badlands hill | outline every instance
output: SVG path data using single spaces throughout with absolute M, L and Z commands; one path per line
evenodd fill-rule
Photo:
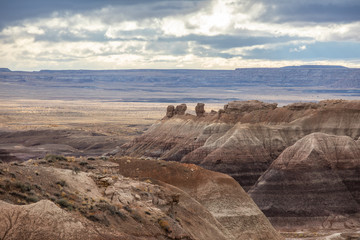
M 185 114 L 186 105 L 168 106 L 166 116 L 159 122 L 155 124 L 144 134 L 130 143 L 124 145 L 121 154 L 176 161 L 195 164 L 208 169 L 228 174 L 237 180 L 240 184 L 246 190 L 275 227 L 282 231 L 322 231 L 328 233 L 341 230 L 355 232 L 360 229 L 359 217 L 360 213 L 359 203 L 360 189 L 360 148 L 359 144 L 360 128 L 360 101 L 329 100 L 316 103 L 296 103 L 282 107 L 257 101 L 231 102 L 217 112 L 205 113 L 203 103 L 196 106 L 196 116 Z
M 357 140 L 360 135 L 360 101 L 330 100 L 317 103 L 294 103 L 280 108 L 275 104 L 270 104 L 257 101 L 237 101 L 231 102 L 217 112 L 204 113 L 200 103 L 196 116 L 185 113 L 186 106 L 170 107 L 165 118 L 154 124 L 146 133 L 127 144 L 123 145 L 122 150 L 118 155 L 127 155 L 137 157 L 150 157 L 196 164 L 207 169 L 228 174 L 238 181 L 245 190 L 249 190 L 275 159 L 280 155 L 283 150 L 310 133 L 319 132 L 336 135 L 345 135 Z
M 280 156 L 274 161 L 249 192 L 250 195 L 262 210 L 271 220 L 275 224 L 283 228 L 294 229 L 300 227 L 304 229 L 315 228 L 330 230 L 341 228 L 350 229 L 360 228 L 360 145 L 349 136 L 338 136 L 321 133 L 314 133 L 306 136 L 298 141 L 293 145 L 284 150 Z
M 226 175 L 209 171 L 196 166 L 160 161 L 146 161 L 137 159 L 77 158 L 66 158 L 50 154 L 44 159 L 22 162 L 0 163 L 0 239 L 6 240 L 39 239 L 103 239 L 145 240 L 152 239 L 185 239 L 189 240 L 202 239 L 226 240 L 237 239 L 283 239 L 274 229 L 263 214 L 249 197 L 235 181 Z M 154 170 L 153 174 L 143 174 L 150 169 Z M 154 173 L 161 173 L 163 177 L 158 179 Z

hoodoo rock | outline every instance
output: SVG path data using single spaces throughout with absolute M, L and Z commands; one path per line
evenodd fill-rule
M 175 114 L 175 107 L 173 105 L 169 105 L 167 108 L 166 117 L 170 118 L 174 116 Z
M 177 106 L 176 105 L 175 114 L 178 115 L 184 115 L 187 109 L 187 105 L 185 104 L 181 104 Z
M 283 150 L 310 133 L 319 132 L 338 135 L 345 135 L 357 140 L 360 135 L 360 101 L 329 100 L 316 103 L 307 103 L 293 104 L 279 108 L 274 104 L 263 103 L 258 101 L 232 102 L 226 105 L 224 109 L 220 109 L 217 114 L 208 114 L 201 118 L 190 115 L 177 115 L 170 119 L 165 119 L 156 123 L 145 133 L 133 141 L 122 146 L 121 155 L 127 155 L 135 157 L 145 156 L 150 157 L 196 164 L 208 169 L 228 174 L 238 181 L 245 190 L 250 189 L 271 164 L 280 154 Z
M 269 218 L 273 224 L 279 228 L 290 230 L 315 228 L 320 229 L 360 229 L 360 145 L 354 140 L 347 136 L 338 136 L 321 133 L 314 133 L 306 136 L 287 148 L 282 153 L 271 165 L 252 188 L 249 193 L 260 208 Z
M 196 107 L 195 108 L 196 115 L 199 117 L 204 116 L 205 110 L 204 108 L 205 104 L 203 103 L 197 103 Z

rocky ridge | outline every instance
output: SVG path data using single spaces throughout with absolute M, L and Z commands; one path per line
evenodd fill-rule
M 166 117 L 152 126 L 145 134 L 131 142 L 124 145 L 118 154 L 139 157 L 143 156 L 196 164 L 208 169 L 228 174 L 238 181 L 245 190 L 249 189 L 267 169 L 286 147 L 290 146 L 303 137 L 311 133 L 318 132 L 339 135 L 345 135 L 357 140 L 360 135 L 360 122 L 354 119 L 360 119 L 360 101 L 329 100 L 316 103 L 297 103 L 278 108 L 276 104 L 265 103 L 258 101 L 237 101 L 231 102 L 217 112 L 204 113 L 201 117 L 188 114 Z

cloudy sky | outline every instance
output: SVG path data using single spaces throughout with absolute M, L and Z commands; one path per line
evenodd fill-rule
M 239 67 L 273 67 L 306 64 L 334 64 L 360 68 L 360 0 L 172 0 L 22 0 L 0 0 L 0 67 L 7 67 L 14 70 L 67 69 L 115 69 L 162 68 L 232 69 Z

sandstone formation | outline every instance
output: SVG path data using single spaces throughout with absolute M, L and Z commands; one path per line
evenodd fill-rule
M 360 229 L 360 145 L 349 136 L 338 136 L 321 133 L 312 133 L 299 140 L 293 145 L 285 149 L 251 189 L 249 193 L 260 208 L 278 228 L 290 230 L 299 229 L 324 229 L 328 231 L 336 229 Z
M 216 114 L 206 114 L 201 118 L 189 115 L 177 116 L 170 119 L 165 119 L 152 125 L 147 132 L 132 142 L 123 145 L 120 155 L 127 155 L 137 157 L 143 156 L 178 161 L 186 163 L 194 163 L 208 169 L 228 174 L 238 181 L 245 190 L 249 189 L 286 147 L 290 146 L 303 137 L 314 132 L 348 136 L 354 139 L 358 139 L 360 135 L 360 101 L 330 100 L 317 103 L 299 103 L 277 108 L 275 104 L 262 103 L 258 101 L 232 102 L 227 105 Z
M 175 107 L 173 105 L 169 105 L 167 108 L 166 117 L 170 118 L 174 116 L 175 114 Z
M 207 209 L 232 235 L 234 239 L 282 239 L 253 201 L 236 181 L 227 175 L 203 169 L 193 164 L 182 164 L 174 162 L 168 162 L 156 160 L 143 160 L 123 158 L 116 161 L 119 165 L 119 171 L 123 176 L 131 177 L 151 179 L 151 181 L 158 180 L 177 187 L 186 192 Z
M 203 103 L 197 103 L 196 107 L 195 108 L 196 115 L 199 117 L 204 116 L 205 110 L 204 108 L 205 104 Z
M 181 104 L 177 106 L 176 105 L 175 111 L 175 115 L 184 115 L 187 109 L 187 108 L 186 104 Z
M 187 109 L 187 105 L 185 104 L 181 104 L 174 107 L 173 105 L 169 105 L 167 108 L 166 115 L 167 118 L 171 118 L 176 115 L 185 115 L 185 113 Z

